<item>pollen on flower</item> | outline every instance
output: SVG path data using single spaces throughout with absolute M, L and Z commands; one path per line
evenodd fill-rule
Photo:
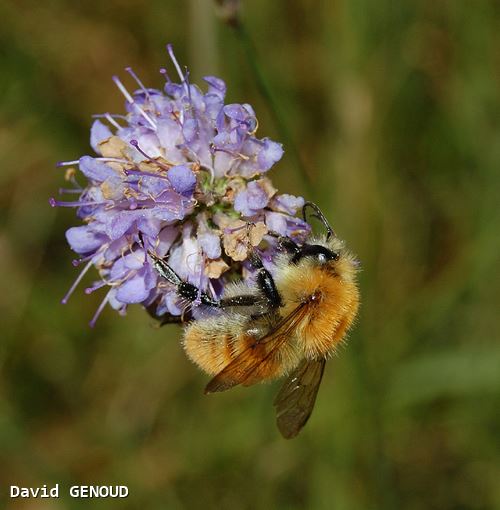
M 85 265 L 62 301 L 66 302 L 92 266 L 97 269 L 100 278 L 84 290 L 89 294 L 107 286 L 106 293 L 91 322 L 93 326 L 107 303 L 123 314 L 129 304 L 140 303 L 158 316 L 187 313 L 172 284 L 159 276 L 152 256 L 168 259 L 168 264 L 178 276 L 212 297 L 220 297 L 228 281 L 251 275 L 246 261 L 251 247 L 258 249 L 263 242 L 268 253 L 276 249 L 275 233 L 301 240 L 310 232 L 310 226 L 295 215 L 305 201 L 300 197 L 278 194 L 270 179 L 264 175 L 283 155 L 282 145 L 267 138 L 256 138 L 258 122 L 253 108 L 247 104 L 225 104 L 226 84 L 218 77 L 206 76 L 204 90 L 189 82 L 189 73 L 183 72 L 170 45 L 166 48 L 180 82 L 172 81 L 166 69 L 159 70 L 165 79 L 163 90 L 147 88 L 130 67 L 125 69 L 138 89 L 131 92 L 117 76 L 112 78 L 125 100 L 125 114 L 97 114 L 90 131 L 90 144 L 95 154 L 83 156 L 75 161 L 60 162 L 57 166 L 65 168 L 65 177 L 68 187 L 58 191 L 73 198 L 67 201 L 48 199 L 52 207 L 73 207 L 82 223 L 65 232 L 69 245 L 80 257 L 72 262 L 74 266 Z

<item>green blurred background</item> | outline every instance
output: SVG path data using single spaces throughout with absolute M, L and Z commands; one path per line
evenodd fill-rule
M 10 509 L 199 509 L 500 509 L 500 363 L 499 322 L 500 8 L 499 2 L 334 0 L 330 2 L 249 0 L 242 2 L 241 20 L 255 45 L 253 57 L 247 39 L 218 17 L 210 0 L 169 1 L 111 0 L 0 0 L 0 204 L 1 330 L 0 353 L 0 506 Z M 208 74 L 218 74 L 228 82 L 228 101 L 253 103 L 260 120 L 259 134 L 283 141 L 288 153 L 270 174 L 280 191 L 301 194 L 317 202 L 362 261 L 362 310 L 347 347 L 329 364 L 312 420 L 297 439 L 285 442 L 276 431 L 271 404 L 277 385 L 240 389 L 207 398 L 201 393 L 207 378 L 187 361 L 179 345 L 180 330 L 172 326 L 157 330 L 142 309 L 131 307 L 126 318 L 107 308 L 92 331 L 87 325 L 102 296 L 83 294 L 83 284 L 65 307 L 58 303 L 77 274 L 63 231 L 75 223 L 74 210 L 51 210 L 47 201 L 63 183 L 63 174 L 53 164 L 89 153 L 89 130 L 92 113 L 123 112 L 123 98 L 110 79 L 116 73 L 133 89 L 123 67 L 131 65 L 147 85 L 159 87 L 163 81 L 157 70 L 168 62 L 165 43 L 173 42 L 178 59 L 190 68 L 193 82 Z M 9 500 L 8 484 L 35 486 L 57 483 L 64 494 L 72 484 L 126 484 L 131 491 L 128 500 Z M 262 93 L 256 65 L 271 94 L 271 102 Z

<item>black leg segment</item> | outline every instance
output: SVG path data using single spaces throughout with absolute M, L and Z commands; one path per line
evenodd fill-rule
M 294 255 L 300 251 L 299 245 L 289 237 L 285 236 L 273 231 L 270 231 L 266 234 L 278 239 L 278 250 L 287 252 Z
M 179 297 L 183 298 L 192 303 L 197 301 L 206 306 L 223 309 L 234 307 L 248 307 L 259 306 L 264 310 L 276 308 L 282 305 L 282 300 L 271 274 L 268 270 L 264 268 L 262 261 L 256 252 L 252 250 L 249 257 L 252 266 L 257 269 L 256 282 L 261 294 L 253 294 L 233 296 L 219 300 L 215 300 L 192 284 L 181 279 L 167 263 L 149 251 L 149 255 L 153 258 L 155 268 L 160 276 L 176 287 L 176 291 Z
M 260 290 L 263 294 L 271 308 L 276 308 L 282 306 L 282 300 L 271 274 L 264 266 L 261 259 L 255 250 L 251 249 L 248 257 L 252 266 L 257 269 L 256 282 Z

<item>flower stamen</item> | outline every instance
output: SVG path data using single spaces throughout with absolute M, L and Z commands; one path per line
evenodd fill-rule
M 105 119 L 117 129 L 121 129 L 121 127 L 119 123 L 108 113 L 105 113 L 104 116 Z
M 145 119 L 156 132 L 157 124 L 152 120 L 142 108 L 138 105 L 130 94 L 126 89 L 117 76 L 113 76 L 112 78 L 118 88 L 122 93 L 128 102 L 135 107 L 138 111 Z
M 167 83 L 171 83 L 170 76 L 169 78 L 168 71 L 165 69 L 167 68 L 160 68 L 159 72 L 163 75 L 165 80 Z
M 112 292 L 113 288 L 108 291 L 108 292 L 100 304 L 95 313 L 93 317 L 89 323 L 89 325 L 92 329 L 94 327 L 98 318 L 102 312 L 105 306 L 109 300 L 111 292 Z
M 48 199 L 51 207 L 81 207 L 88 206 L 109 205 L 113 203 L 110 201 L 104 201 L 100 202 L 92 201 L 79 201 L 69 202 L 59 201 L 52 197 Z
M 64 188 L 60 188 L 59 187 L 58 192 L 60 195 L 67 194 L 81 194 L 83 191 L 83 189 L 72 189 Z
M 61 161 L 56 163 L 56 167 L 61 167 L 70 166 L 79 165 L 79 160 L 75 160 L 71 161 Z
M 115 114 L 111 115 L 110 113 L 107 113 L 103 114 L 98 114 L 92 115 L 93 118 L 97 118 L 98 119 L 102 118 L 105 119 L 117 129 L 122 129 L 122 125 L 121 127 L 115 120 L 115 118 L 118 119 L 122 119 L 126 121 L 127 120 L 126 116 Z
M 61 303 L 63 304 L 67 304 L 68 300 L 76 288 L 90 268 L 92 264 L 92 258 L 91 258 L 83 269 L 78 276 L 64 297 L 62 298 Z
M 92 286 L 88 287 L 83 291 L 88 295 L 99 289 L 109 284 L 106 283 L 108 282 L 102 281 L 98 282 L 94 282 L 94 283 Z
M 183 74 L 180 66 L 174 54 L 172 44 L 167 44 L 167 51 L 181 80 L 182 83 L 186 86 L 185 78 Z
M 145 151 L 141 149 L 137 140 L 133 139 L 128 142 L 137 149 L 147 160 L 147 161 L 157 165 L 161 168 L 165 170 L 169 170 L 169 167 L 148 155 Z
M 143 92 L 144 92 L 147 99 L 150 99 L 150 96 L 149 92 L 136 74 L 131 67 L 126 67 L 124 71 L 128 72 L 137 83 Z
M 163 179 L 168 180 L 168 177 L 162 174 L 144 171 L 138 170 L 128 169 L 124 169 L 125 176 L 126 175 L 136 175 L 141 177 L 143 176 L 147 176 L 155 178 Z

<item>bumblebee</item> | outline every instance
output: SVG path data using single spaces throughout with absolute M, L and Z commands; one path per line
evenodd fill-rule
M 327 360 L 344 339 L 356 316 L 359 304 L 359 293 L 356 281 L 357 260 L 345 247 L 317 206 L 308 201 L 302 210 L 306 222 L 308 208 L 321 221 L 326 231 L 322 236 L 311 236 L 307 243 L 299 245 L 290 238 L 273 234 L 278 240 L 278 254 L 275 260 L 274 276 L 266 269 L 255 251 L 250 252 L 250 261 L 255 271 L 255 282 L 251 284 L 233 284 L 227 287 L 222 299 L 216 300 L 181 278 L 169 267 L 166 261 L 150 253 L 159 274 L 176 287 L 177 295 L 189 302 L 197 301 L 215 312 L 202 318 L 187 323 L 184 330 L 183 345 L 188 357 L 212 378 L 205 388 L 205 394 L 228 390 L 237 385 L 248 386 L 286 376 L 284 384 L 274 401 L 277 417 L 277 425 L 284 438 L 294 438 L 305 425 L 312 412 Z

